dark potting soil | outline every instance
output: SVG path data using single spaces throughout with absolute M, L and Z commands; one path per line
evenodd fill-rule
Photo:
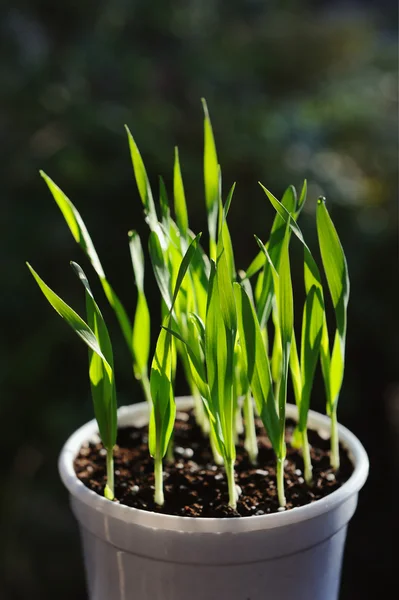
M 154 486 L 153 463 L 148 450 L 148 427 L 125 427 L 118 430 L 117 445 L 114 451 L 115 483 L 115 495 L 118 503 L 144 510 L 174 515 L 196 517 L 244 517 L 277 512 L 279 508 L 276 485 L 275 456 L 260 420 L 257 420 L 257 428 L 259 452 L 257 464 L 252 466 L 240 435 L 235 467 L 236 483 L 241 489 L 236 511 L 228 506 L 227 483 L 223 467 L 214 464 L 208 439 L 204 437 L 191 412 L 177 411 L 174 434 L 174 463 L 168 463 L 164 458 L 164 506 L 160 507 L 153 502 Z M 286 432 L 287 454 L 284 477 L 287 504 L 286 510 L 311 503 L 328 495 L 340 487 L 352 474 L 353 466 L 345 449 L 340 447 L 340 470 L 334 473 L 329 464 L 329 440 L 324 439 L 315 431 L 309 431 L 314 483 L 310 488 L 303 479 L 303 462 L 300 451 L 292 447 L 290 443 L 295 425 L 295 421 L 287 420 Z M 87 487 L 103 496 L 106 480 L 105 451 L 101 443 L 90 443 L 82 447 L 74 463 L 76 474 Z

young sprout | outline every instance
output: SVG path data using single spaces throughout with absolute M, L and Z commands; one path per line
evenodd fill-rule
M 47 175 L 42 174 L 74 237 L 89 259 L 101 283 L 108 301 L 115 312 L 132 357 L 134 374 L 140 382 L 151 409 L 149 428 L 149 451 L 154 460 L 155 504 L 164 505 L 163 458 L 173 459 L 173 429 L 176 411 L 174 392 L 177 355 L 195 403 L 196 422 L 209 437 L 215 462 L 224 464 L 228 487 L 229 505 L 235 510 L 239 491 L 235 483 L 236 444 L 242 429 L 241 397 L 245 423 L 245 447 L 254 465 L 258 457 L 254 409 L 261 418 L 276 456 L 277 493 L 279 505 L 285 508 L 284 467 L 286 456 L 285 427 L 288 377 L 290 371 L 299 416 L 293 442 L 303 453 L 305 482 L 312 484 L 312 468 L 307 429 L 311 390 L 319 355 L 326 389 L 327 411 L 331 419 L 331 465 L 339 468 L 339 449 L 337 427 L 337 404 L 343 378 L 349 281 L 344 253 L 323 199 L 319 199 L 317 210 L 317 230 L 322 261 L 336 316 L 336 332 L 331 352 L 325 313 L 323 290 L 319 270 L 297 224 L 297 220 L 307 198 L 306 180 L 298 197 L 293 185 L 286 190 L 280 203 L 263 185 L 263 190 L 276 211 L 269 238 L 265 245 L 256 237 L 260 250 L 245 273 L 239 271 L 238 284 L 232 243 L 227 223 L 227 217 L 235 186 L 230 189 L 224 208 L 222 204 L 221 175 L 211 123 L 206 103 L 203 99 L 204 123 L 204 185 L 209 237 L 209 259 L 190 229 L 179 151 L 175 148 L 173 168 L 173 206 L 171 210 L 163 178 L 159 179 L 159 217 L 142 157 L 130 130 L 126 127 L 134 174 L 150 233 L 148 247 L 153 270 L 161 295 L 162 324 L 148 376 L 148 362 L 150 350 L 150 316 L 144 289 L 144 256 L 140 239 L 135 231 L 129 232 L 129 243 L 137 294 L 137 303 L 133 325 L 108 281 L 84 222 L 73 204 Z M 75 262 L 71 264 L 85 288 L 87 323 L 47 286 L 29 265 L 31 272 L 48 301 L 89 347 L 90 377 L 93 402 L 100 435 L 107 452 L 107 485 L 104 492 L 107 498 L 114 498 L 113 450 L 117 431 L 116 397 L 112 348 L 107 329 L 84 272 Z M 301 242 L 304 253 L 304 273 L 305 295 L 299 348 L 294 330 L 294 312 L 289 249 L 292 233 Z M 254 291 L 249 280 L 256 275 Z M 268 340 L 273 330 L 273 346 Z
M 229 504 L 232 508 L 236 508 L 237 498 L 234 471 L 234 466 L 236 455 L 234 432 L 234 421 L 235 417 L 233 389 L 234 369 L 234 348 L 237 329 L 237 321 L 235 303 L 232 284 L 228 274 L 226 256 L 223 254 L 219 254 L 218 264 L 212 263 L 211 276 L 209 286 L 208 306 L 205 333 L 205 352 L 208 382 L 211 402 L 210 409 L 216 424 L 215 432 L 219 443 L 220 452 L 223 457 L 228 484 Z
M 188 227 L 188 218 L 184 187 L 180 165 L 178 148 L 175 146 L 175 156 L 173 176 L 173 186 L 174 206 L 176 218 L 176 222 L 183 239 L 187 239 Z
M 151 396 L 148 375 L 148 363 L 150 348 L 150 315 L 144 289 L 144 256 L 139 235 L 134 231 L 129 231 L 129 244 L 132 263 L 138 296 L 132 334 L 132 348 L 135 359 L 134 364 L 134 373 L 136 378 L 142 382 L 143 391 L 148 402 L 151 403 Z
M 156 210 L 150 185 L 144 164 L 140 153 L 133 137 L 127 125 L 124 126 L 127 133 L 133 168 L 134 173 L 137 185 L 142 202 L 146 219 L 151 229 L 155 229 L 158 228 L 158 219 Z
M 304 251 L 304 279 L 306 296 L 302 324 L 301 351 L 301 363 L 299 361 L 294 331 L 290 356 L 290 366 L 293 383 L 294 393 L 299 412 L 299 418 L 297 430 L 297 437 L 302 450 L 305 472 L 305 479 L 308 484 L 312 484 L 312 469 L 307 432 L 307 424 L 310 399 L 314 376 L 321 345 L 324 314 L 324 303 L 323 290 L 319 270 L 309 248 L 305 242 L 301 231 L 295 220 L 284 205 L 277 200 L 271 192 L 262 186 L 268 198 L 278 214 L 303 245 Z
M 276 399 L 279 423 L 279 433 L 277 459 L 277 487 L 280 507 L 285 507 L 284 478 L 284 464 L 286 456 L 285 433 L 285 413 L 286 409 L 289 362 L 293 330 L 293 297 L 290 268 L 289 251 L 290 233 L 289 226 L 287 225 L 282 243 L 279 266 L 277 271 L 265 247 L 257 237 L 258 243 L 265 254 L 272 274 L 275 299 L 276 325 L 276 330 L 281 341 L 281 366 L 278 373 L 279 379 L 276 386 Z
M 88 324 L 82 320 L 80 316 L 47 286 L 28 262 L 28 267 L 45 297 L 58 314 L 66 321 L 75 332 L 87 345 L 89 349 L 89 374 L 95 415 L 98 425 L 100 436 L 107 453 L 106 463 L 107 475 L 107 484 L 104 491 L 104 496 L 111 500 L 114 498 L 114 484 L 113 451 L 116 442 L 117 428 L 117 408 L 112 346 L 103 317 L 95 301 L 83 270 L 75 263 L 71 264 L 85 287 Z
M 337 233 L 325 204 L 325 198 L 320 197 L 318 201 L 317 210 L 317 227 L 320 251 L 330 293 L 334 306 L 337 326 L 331 356 L 330 353 L 328 333 L 326 321 L 324 319 L 321 349 L 321 362 L 327 397 L 327 412 L 331 418 L 331 465 L 334 469 L 338 469 L 340 465 L 337 420 L 337 405 L 343 379 L 344 369 L 347 320 L 347 309 L 350 286 L 346 259 Z
M 137 349 L 136 338 L 129 318 L 121 302 L 109 282 L 105 274 L 101 263 L 85 224 L 80 214 L 71 201 L 53 181 L 42 171 L 40 172 L 63 215 L 66 222 L 75 240 L 80 246 L 90 261 L 92 266 L 100 281 L 107 299 L 110 305 L 113 309 L 117 318 L 126 343 L 132 356 L 134 373 L 139 375 L 139 380 L 142 386 L 145 397 L 148 399 L 148 381 L 147 366 L 144 370 L 143 359 L 143 352 L 139 350 L 139 356 L 136 356 L 135 350 Z M 137 308 L 141 317 L 144 313 L 143 304 L 143 300 L 139 298 L 139 305 Z M 142 345 L 148 347 L 149 343 L 149 322 L 147 337 L 142 339 Z M 136 313 L 135 323 L 137 323 L 138 318 Z
M 219 167 L 212 127 L 207 106 L 205 99 L 202 99 L 204 114 L 204 172 L 205 194 L 206 205 L 208 221 L 209 241 L 209 255 L 212 260 L 216 261 L 216 238 L 218 223 L 219 186 Z
M 131 349 L 132 329 L 130 321 L 124 308 L 108 281 L 90 236 L 80 214 L 71 201 L 54 182 L 51 178 L 46 175 L 42 170 L 40 172 L 63 215 L 66 222 L 75 240 L 80 246 L 90 261 L 94 270 L 99 278 L 108 301 L 115 312 L 128 347 Z
M 171 219 L 168 197 L 163 180 L 160 177 L 160 201 L 162 221 L 158 220 L 150 186 L 142 159 L 132 135 L 126 127 L 130 148 L 134 173 L 146 216 L 146 220 L 150 228 L 150 252 L 155 243 L 159 242 L 163 253 L 158 263 L 154 263 L 154 251 L 151 257 L 155 274 L 167 312 L 170 302 L 171 294 L 182 258 L 194 236 L 189 229 L 186 202 L 178 152 L 176 147 L 174 164 L 173 179 L 174 205 L 177 224 Z M 186 337 L 188 333 L 188 314 L 193 311 L 204 320 L 205 316 L 207 291 L 209 274 L 209 262 L 203 252 L 196 252 L 189 273 L 189 280 L 180 294 L 175 307 L 174 316 L 177 328 Z M 186 378 L 195 401 L 195 413 L 197 421 L 204 433 L 209 433 L 209 425 L 203 407 L 200 395 L 192 377 L 186 350 L 184 345 L 177 341 L 176 348 L 183 366 Z
M 234 288 L 237 311 L 238 329 L 245 369 L 248 377 L 258 413 L 261 418 L 277 457 L 279 457 L 281 448 L 280 443 L 280 433 L 279 420 L 274 395 L 269 359 L 266 350 L 258 318 L 253 304 L 244 287 L 234 282 Z M 279 484 L 279 499 L 283 505 L 284 490 L 280 490 L 281 480 Z
M 170 330 L 170 326 L 173 316 L 174 306 L 188 268 L 194 255 L 197 250 L 201 233 L 191 243 L 181 262 L 173 294 L 168 305 L 169 311 L 164 320 L 158 339 L 154 356 L 151 367 L 150 383 L 152 402 L 149 430 L 149 451 L 154 460 L 154 468 L 155 488 L 154 499 L 155 503 L 161 506 L 164 504 L 163 479 L 163 468 L 162 461 L 167 451 L 172 434 L 176 410 L 173 391 L 172 366 L 172 336 Z M 155 232 L 152 232 L 150 239 L 150 254 L 154 265 L 159 266 L 163 264 L 162 248 Z M 166 268 L 158 268 L 158 280 L 163 282 L 163 276 L 166 272 Z

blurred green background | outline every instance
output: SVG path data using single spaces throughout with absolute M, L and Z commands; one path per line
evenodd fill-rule
M 120 405 L 142 400 L 116 321 L 37 170 L 42 167 L 75 202 L 89 229 L 110 280 L 132 315 L 135 299 L 126 232 L 135 227 L 147 242 L 147 231 L 133 177 L 123 124 L 128 123 L 142 152 L 154 188 L 161 173 L 170 187 L 174 145 L 179 145 L 192 228 L 197 231 L 206 229 L 202 173 L 202 95 L 208 101 L 226 188 L 237 180 L 237 188 L 229 219 L 239 267 L 245 268 L 257 250 L 252 234 L 266 238 L 273 214 L 256 181 L 263 181 L 278 197 L 291 182 L 298 187 L 306 176 L 309 184 L 309 200 L 300 223 L 315 251 L 314 209 L 317 195 L 325 194 L 348 258 L 351 286 L 346 377 L 340 403 L 339 418 L 362 439 L 370 455 L 371 473 L 349 531 L 343 574 L 341 599 L 369 598 L 373 587 L 393 584 L 394 548 L 399 535 L 397 513 L 399 401 L 397 295 L 397 6 L 395 1 L 313 2 L 309 0 L 229 0 L 112 0 L 56 3 L 45 0 L 2 3 L 0 29 L 1 248 L 0 421 L 1 425 L 0 566 L 0 598 L 5 600 L 34 599 L 80 600 L 86 597 L 77 529 L 57 473 L 57 457 L 64 440 L 78 426 L 92 417 L 85 348 L 47 305 L 24 265 L 27 259 L 62 297 L 83 314 L 82 290 L 68 264 L 71 259 L 80 262 L 90 277 L 113 334 Z M 151 272 L 147 269 L 146 286 L 157 330 L 160 303 Z M 317 383 L 314 406 L 323 408 L 322 386 Z M 180 380 L 178 393 L 187 391 Z

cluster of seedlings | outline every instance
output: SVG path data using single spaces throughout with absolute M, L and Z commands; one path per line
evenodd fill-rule
M 139 235 L 134 231 L 129 232 L 129 243 L 137 294 L 137 304 L 133 323 L 109 282 L 81 216 L 70 200 L 46 174 L 42 174 L 74 237 L 88 258 L 102 285 L 106 298 L 115 312 L 132 359 L 134 374 L 140 382 L 150 410 L 148 442 L 150 455 L 154 458 L 154 501 L 158 506 L 164 503 L 163 463 L 166 455 L 173 456 L 173 434 L 176 411 L 174 388 L 177 360 L 182 367 L 195 405 L 195 420 L 209 440 L 215 464 L 223 464 L 228 486 L 229 506 L 235 509 L 239 490 L 235 484 L 235 467 L 238 432 L 245 431 L 245 447 L 252 462 L 256 464 L 258 451 L 254 416 L 261 418 L 275 454 L 278 501 L 281 508 L 286 505 L 284 481 L 287 386 L 290 376 L 298 409 L 298 420 L 292 442 L 302 452 L 306 485 L 312 485 L 312 465 L 308 433 L 308 414 L 316 365 L 320 362 L 325 385 L 327 414 L 331 417 L 330 460 L 332 469 L 339 469 L 339 444 L 337 428 L 337 405 L 343 378 L 349 281 L 345 256 L 323 198 L 317 200 L 316 221 L 321 260 L 336 316 L 334 340 L 330 344 L 325 307 L 325 295 L 319 269 L 297 222 L 307 197 L 306 180 L 298 196 L 291 185 L 280 201 L 260 183 L 261 188 L 276 212 L 268 239 L 255 237 L 258 252 L 246 271 L 236 270 L 233 247 L 228 226 L 228 214 L 234 191 L 234 184 L 223 200 L 221 173 L 207 107 L 204 101 L 204 180 L 209 239 L 208 254 L 201 244 L 201 234 L 196 235 L 190 228 L 184 187 L 177 148 L 175 154 L 173 177 L 173 208 L 162 179 L 159 186 L 159 207 L 155 203 L 143 161 L 131 133 L 127 131 L 134 172 L 149 231 L 148 251 L 161 296 L 162 324 L 150 365 L 150 315 L 144 289 L 144 255 Z M 71 263 L 84 288 L 86 303 L 85 321 L 48 287 L 29 264 L 29 269 L 49 302 L 89 347 L 89 373 L 95 414 L 102 443 L 106 451 L 107 480 L 104 495 L 112 501 L 115 493 L 113 453 L 117 435 L 117 406 L 112 345 L 107 328 L 86 276 L 79 264 Z M 304 299 L 300 335 L 294 330 L 294 297 L 290 265 L 290 245 L 292 240 L 303 253 Z

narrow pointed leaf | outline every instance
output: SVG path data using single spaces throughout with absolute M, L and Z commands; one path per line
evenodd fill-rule
M 160 175 L 159 180 L 159 193 L 160 203 L 161 209 L 162 221 L 167 228 L 169 223 L 170 217 L 170 212 L 168 196 L 165 184 L 163 179 Z
M 317 209 L 317 227 L 319 242 L 323 265 L 325 271 L 330 292 L 336 314 L 337 322 L 337 326 L 341 337 L 345 337 L 346 327 L 346 313 L 349 296 L 349 282 L 348 271 L 345 256 L 336 230 L 323 200 L 319 198 Z
M 317 208 L 317 228 L 322 261 L 335 311 L 337 327 L 331 357 L 329 355 L 327 327 L 324 323 L 321 348 L 321 357 L 322 369 L 327 391 L 327 406 L 330 414 L 336 407 L 343 379 L 345 356 L 347 309 L 349 297 L 349 279 L 346 259 L 336 230 L 326 207 L 324 198 L 319 198 Z
M 100 434 L 105 447 L 112 448 L 115 442 L 116 420 L 116 401 L 112 363 L 112 350 L 109 339 L 104 343 L 105 330 L 97 311 L 93 304 L 89 314 L 94 330 L 71 308 L 56 294 L 45 283 L 31 266 L 27 263 L 28 267 L 42 292 L 55 311 L 61 316 L 89 348 L 90 368 L 89 372 L 92 391 L 95 414 L 98 423 Z M 100 347 L 100 336 L 103 341 L 104 349 Z M 108 354 L 111 364 L 104 355 L 104 351 Z
M 89 234 L 81 216 L 71 201 L 54 182 L 53 180 L 42 171 L 39 172 L 45 181 L 53 197 L 61 211 L 68 226 L 75 240 L 81 247 L 90 260 L 93 267 L 100 279 L 106 278 L 100 261 Z
M 253 306 L 244 288 L 235 282 L 234 288 L 237 310 L 239 336 L 247 373 L 257 410 L 267 431 L 275 452 L 279 455 L 279 425 L 274 396 L 270 365 L 266 351 L 259 323 Z
M 184 188 L 180 166 L 178 149 L 176 146 L 175 151 L 174 174 L 174 205 L 177 224 L 182 235 L 186 238 L 188 227 L 188 218 L 186 202 Z
M 300 216 L 299 215 L 302 210 L 307 198 L 307 181 L 305 178 L 302 188 L 298 201 L 296 209 L 296 216 Z
M 88 324 L 94 333 L 102 351 L 112 371 L 106 368 L 106 364 L 100 356 L 89 348 L 89 372 L 94 410 L 99 427 L 100 436 L 105 447 L 110 450 L 115 446 L 117 433 L 117 408 L 115 382 L 113 370 L 113 354 L 110 336 L 101 312 L 95 300 L 86 276 L 82 268 L 76 262 L 71 262 L 72 267 L 85 289 L 86 309 Z
M 170 309 L 171 312 L 176 301 L 177 295 L 180 289 L 187 271 L 194 256 L 197 251 L 199 243 L 202 233 L 199 233 L 190 244 L 181 262 L 178 273 L 176 281 L 175 288 Z
M 135 231 L 129 232 L 129 245 L 135 281 L 138 292 L 137 302 L 133 326 L 132 341 L 133 353 L 134 359 L 133 364 L 135 377 L 138 379 L 148 376 L 148 364 L 150 348 L 150 314 L 144 290 L 144 263 L 145 265 L 144 255 L 139 236 Z
M 157 223 L 157 216 L 150 185 L 142 158 L 134 139 L 126 124 L 125 127 L 127 133 L 133 168 L 138 189 L 144 208 L 145 213 L 151 225 Z
M 56 294 L 45 283 L 31 266 L 28 262 L 27 265 L 43 294 L 54 309 L 68 324 L 83 341 L 107 363 L 109 370 L 111 368 L 103 355 L 96 338 L 93 332 L 90 328 L 76 312 L 71 308 Z
M 302 379 L 301 372 L 296 341 L 295 332 L 293 332 L 292 342 L 290 354 L 290 367 L 292 379 L 294 395 L 296 404 L 300 409 L 301 396 L 302 394 Z
M 130 231 L 128 235 L 129 235 L 129 246 L 133 269 L 135 281 L 137 287 L 140 292 L 144 292 L 144 280 L 145 260 L 143 251 L 140 239 L 140 237 L 136 231 Z
M 61 211 L 68 226 L 75 240 L 81 247 L 89 259 L 93 267 L 99 278 L 108 301 L 115 313 L 125 339 L 125 340 L 131 352 L 132 326 L 125 310 L 121 302 L 106 278 L 100 261 L 89 234 L 81 216 L 73 204 L 57 185 L 41 170 L 41 174 Z
M 317 286 L 312 286 L 307 295 L 305 303 L 302 324 L 301 349 L 301 375 L 302 387 L 299 417 L 299 427 L 301 431 L 305 431 L 307 424 L 307 418 L 314 375 L 319 357 L 324 315 L 324 306 L 323 299 Z
M 163 299 L 169 311 L 172 304 L 171 278 L 166 258 L 160 243 L 159 237 L 157 232 L 151 231 L 149 238 L 149 253 L 155 277 Z
M 171 334 L 162 328 L 158 337 L 154 356 L 151 367 L 150 381 L 151 395 L 153 404 L 149 432 L 149 446 L 151 456 L 161 458 L 165 455 L 173 427 L 176 409 L 173 396 L 172 381 Z
M 260 293 L 258 297 L 257 308 L 258 315 L 262 327 L 265 326 L 269 317 L 272 305 L 273 293 L 273 276 L 266 262 L 264 271 L 260 280 Z M 280 260 L 286 227 L 286 222 L 279 213 L 275 216 L 269 240 L 266 245 L 272 264 L 278 269 L 279 268 Z M 287 213 L 289 214 L 295 210 L 296 200 L 296 191 L 291 185 L 284 194 L 281 204 Z
M 205 195 L 206 205 L 208 217 L 208 227 L 210 239 L 210 255 L 211 259 L 216 259 L 216 239 L 218 215 L 219 185 L 219 169 L 215 143 L 214 139 L 213 132 L 206 101 L 202 99 L 204 114 L 204 173 Z

